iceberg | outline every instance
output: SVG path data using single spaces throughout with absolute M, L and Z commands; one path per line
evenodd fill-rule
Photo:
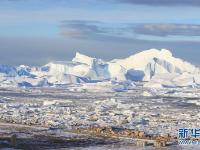
M 59 61 L 50 62 L 44 66 L 38 67 L 32 67 L 21 65 L 16 67 L 5 65 L 0 65 L 0 76 L 1 86 L 9 86 L 38 87 L 60 85 L 92 83 L 108 81 L 114 81 L 118 83 L 121 83 L 125 81 L 147 81 L 144 85 L 146 87 L 160 88 L 167 87 L 191 87 L 200 85 L 200 69 L 197 67 L 179 58 L 174 57 L 170 50 L 164 49 L 159 50 L 157 49 L 149 49 L 130 56 L 126 58 L 122 59 L 116 59 L 109 61 L 105 61 L 101 59 L 87 56 L 78 52 L 76 53 L 74 58 L 70 61 L 61 62 Z M 126 91 L 126 86 L 119 84 L 120 85 L 115 85 L 114 90 L 119 91 Z

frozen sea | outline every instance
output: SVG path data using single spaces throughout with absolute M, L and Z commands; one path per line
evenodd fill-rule
M 94 149 L 98 150 L 105 149 L 112 149 L 123 150 L 136 149 L 140 150 L 145 149 L 151 150 L 155 149 L 152 145 L 144 148 L 136 147 L 134 140 L 126 139 L 118 139 L 94 137 L 83 135 L 76 135 L 67 132 L 73 129 L 94 126 L 103 126 L 125 128 L 143 131 L 148 134 L 159 134 L 164 135 L 168 133 L 173 136 L 177 135 L 178 129 L 183 128 L 199 128 L 200 124 L 200 105 L 200 90 L 195 88 L 180 88 L 152 89 L 144 88 L 141 83 L 135 83 L 137 86 L 129 90 L 118 92 L 111 90 L 108 84 L 103 84 L 97 85 L 93 84 L 83 85 L 70 85 L 65 87 L 37 88 L 0 88 L 0 132 L 2 135 L 16 133 L 19 139 L 16 149 L 73 149 L 77 150 L 82 149 L 87 150 Z M 198 146 L 179 146 L 175 143 L 163 149 L 169 150 L 173 149 L 177 150 L 188 149 L 200 149 Z M 4 142 L 1 147 L 4 148 L 8 148 Z

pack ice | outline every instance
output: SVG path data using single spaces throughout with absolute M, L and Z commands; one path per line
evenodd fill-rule
M 75 56 L 72 61 L 66 62 L 50 62 L 44 66 L 38 67 L 33 67 L 22 65 L 16 67 L 5 65 L 0 65 L 0 86 L 5 87 L 5 86 L 24 87 L 35 87 L 54 86 L 74 84 L 94 84 L 98 82 L 106 82 L 111 84 L 113 89 L 119 90 L 120 91 L 127 90 L 127 84 L 130 88 L 130 85 L 134 86 L 133 81 L 146 81 L 144 85 L 146 87 L 162 88 L 163 87 L 188 87 L 198 86 L 200 83 L 200 69 L 190 63 L 178 58 L 175 58 L 169 50 L 163 49 L 160 50 L 156 49 L 149 49 L 151 50 L 146 50 L 123 59 L 116 59 L 109 61 L 105 61 L 101 59 L 94 58 L 81 54 L 77 52 Z

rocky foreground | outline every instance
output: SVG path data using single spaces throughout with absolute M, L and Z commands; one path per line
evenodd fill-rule
M 20 88 L 0 89 L 0 116 L 1 122 L 23 127 L 19 130 L 15 130 L 12 126 L 4 130 L 4 128 L 0 127 L 2 133 L 8 133 L 8 135 L 18 134 L 27 140 L 25 140 L 24 144 L 34 145 L 47 144 L 46 146 L 53 146 L 55 144 L 54 140 L 49 142 L 51 135 L 59 139 L 61 138 L 61 143 L 56 140 L 59 144 L 56 146 L 69 145 L 73 146 L 80 145 L 81 148 L 93 146 L 96 148 L 100 146 L 112 147 L 117 145 L 124 148 L 127 144 L 131 144 L 133 147 L 138 145 L 135 139 L 143 138 L 147 140 L 152 140 L 157 141 L 156 137 L 165 137 L 166 135 L 170 135 L 170 137 L 177 137 L 177 129 L 184 127 L 191 128 L 195 128 L 199 126 L 199 112 L 198 97 L 187 96 L 189 90 L 181 91 L 184 97 L 173 97 L 175 91 L 165 91 L 165 95 L 162 94 L 163 91 L 157 91 L 157 96 L 152 95 L 144 96 L 144 92 L 150 92 L 149 89 L 143 89 L 142 86 L 123 92 L 106 91 L 106 89 L 99 90 L 97 86 L 95 86 L 87 91 L 83 91 L 76 86 L 72 86 L 69 88 L 36 88 L 22 89 Z M 74 144 L 70 142 L 62 144 L 63 140 L 76 141 L 71 135 L 79 136 L 78 137 L 78 143 Z M 98 133 L 95 128 L 95 133 L 90 129 L 91 127 L 99 127 Z M 177 147 L 176 142 L 175 144 L 165 143 L 170 147 Z M 115 129 L 124 129 L 124 133 L 120 131 L 115 133 Z M 87 129 L 86 132 L 79 131 L 79 129 Z M 148 143 L 139 143 L 139 145 L 148 145 Z M 154 148 L 153 143 L 151 143 L 150 148 Z M 135 134 L 135 131 L 139 131 L 141 133 Z M 29 130 L 29 127 L 34 127 L 34 129 Z M 93 134 L 86 134 L 91 131 Z M 40 138 L 36 138 L 39 134 Z M 24 140 L 19 140 L 17 141 L 21 142 Z M 103 138 L 101 133 L 103 133 Z

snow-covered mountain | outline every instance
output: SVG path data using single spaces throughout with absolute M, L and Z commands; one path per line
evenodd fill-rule
M 51 62 L 43 66 L 39 67 L 31 67 L 22 65 L 20 66 L 14 67 L 6 65 L 0 65 L 0 86 L 30 86 L 30 87 L 63 85 L 64 84 L 96 82 L 100 81 L 109 80 L 115 81 L 119 82 L 128 80 L 133 81 L 150 81 L 144 86 L 148 87 L 175 86 L 191 86 L 200 84 L 200 69 L 189 63 L 178 58 L 173 57 L 172 53 L 168 50 L 164 49 L 160 50 L 154 49 L 150 49 L 136 54 L 124 59 L 116 59 L 109 61 L 105 61 L 100 59 L 94 58 L 81 54 L 77 52 L 74 58 L 69 62 Z

